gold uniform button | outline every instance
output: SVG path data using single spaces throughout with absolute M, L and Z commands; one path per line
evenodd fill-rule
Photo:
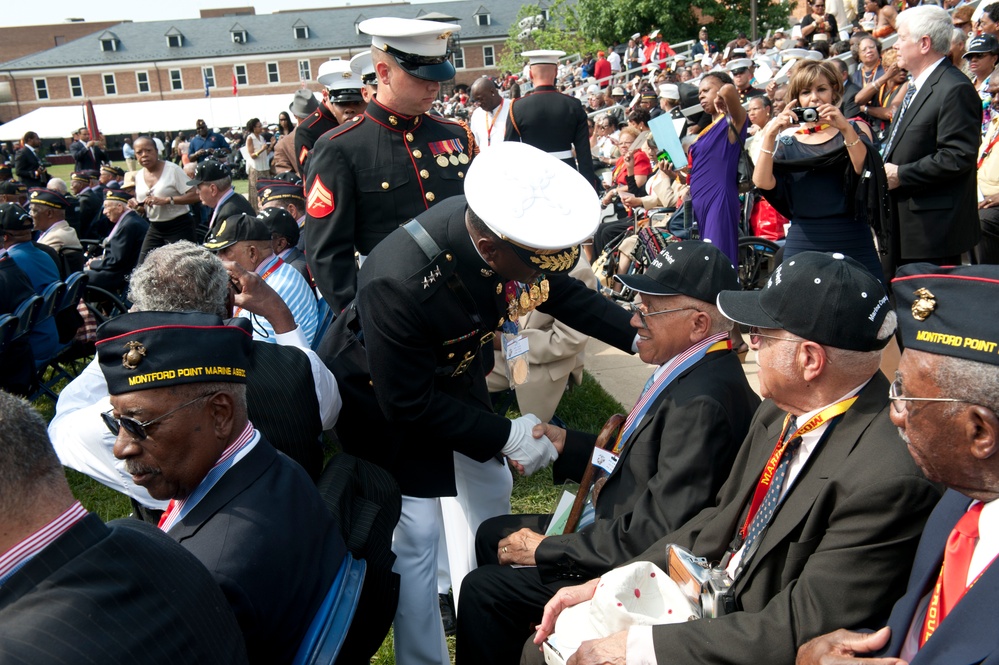
M 414 135 L 410 132 L 407 132 L 405 136 L 406 140 L 409 142 L 413 142 L 415 139 Z
M 429 171 L 428 171 L 424 169 L 420 171 L 420 176 L 424 179 L 428 179 L 430 176 Z
M 395 126 L 399 123 L 396 117 L 392 115 L 390 115 L 388 119 L 391 125 Z
M 450 359 L 454 358 L 455 353 L 448 353 L 447 358 Z
M 419 149 L 412 151 L 413 157 L 418 158 L 416 159 L 422 158 L 422 153 Z
M 463 179 L 464 175 L 463 172 L 459 171 L 458 173 L 458 177 L 461 179 Z
M 446 253 L 445 257 L 448 262 L 452 261 L 453 259 L 453 257 L 451 253 Z
M 425 197 L 428 201 L 433 202 L 436 198 L 433 192 L 427 192 L 425 196 Z
M 388 182 L 382 182 L 381 186 L 383 190 L 387 190 L 390 186 Z
M 503 290 L 503 286 L 501 282 L 496 285 L 496 291 L 497 295 L 501 294 Z

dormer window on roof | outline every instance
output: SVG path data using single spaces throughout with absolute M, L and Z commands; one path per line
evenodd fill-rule
M 309 39 L 309 26 L 302 20 L 300 19 L 293 24 L 294 39 Z
M 474 15 L 475 21 L 477 26 L 487 26 L 491 25 L 491 16 L 488 10 L 484 6 L 480 6 Z
M 100 47 L 102 52 L 113 52 L 117 51 L 117 45 L 119 40 L 115 34 L 109 31 L 106 31 L 100 35 L 99 39 Z
M 231 38 L 233 43 L 240 44 L 246 44 L 248 40 L 248 33 L 239 23 L 235 23 L 230 29 Z
M 171 27 L 165 34 L 167 41 L 168 48 L 179 48 L 183 46 L 184 38 L 182 33 L 176 27 Z
M 355 33 L 359 35 L 362 34 L 360 30 L 359 25 L 362 21 L 366 20 L 366 18 L 363 14 L 358 16 L 354 23 Z

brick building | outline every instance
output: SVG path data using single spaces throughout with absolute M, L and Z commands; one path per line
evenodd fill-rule
M 165 21 L 116 23 L 70 42 L 0 64 L 0 88 L 7 87 L 8 94 L 0 99 L 0 122 L 6 122 L 40 108 L 73 106 L 89 99 L 98 104 L 203 98 L 207 86 L 213 98 L 233 97 L 235 86 L 240 96 L 293 93 L 303 82 L 313 81 L 323 61 L 333 58 L 348 58 L 370 46 L 370 39 L 356 28 L 363 19 L 387 16 L 444 20 L 449 17 L 462 26 L 454 57 L 458 73 L 454 82 L 467 83 L 484 74 L 497 74 L 495 66 L 521 2 L 513 0 L 457 0 L 416 5 L 401 3 L 255 15 L 250 8 L 205 12 L 202 18 Z

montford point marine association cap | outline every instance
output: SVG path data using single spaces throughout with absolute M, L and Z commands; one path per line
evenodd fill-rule
M 641 275 L 617 275 L 616 279 L 638 293 L 653 295 L 685 295 L 707 303 L 713 304 L 721 291 L 741 289 L 738 274 L 730 260 L 712 243 L 701 241 L 684 241 L 669 244 L 657 255 L 652 257 L 650 267 Z
M 241 241 L 271 241 L 271 235 L 270 231 L 260 218 L 244 213 L 239 213 L 221 221 L 209 234 L 202 245 L 214 253 L 227 248 Z
M 240 327 L 225 325 L 219 316 L 192 312 L 136 312 L 123 314 L 98 327 L 96 349 L 100 367 L 106 379 L 109 394 L 118 395 L 129 392 L 202 382 L 245 383 L 252 343 L 252 335 Z
M 129 194 L 121 189 L 106 189 L 104 195 L 104 201 L 114 201 L 127 204 L 131 197 Z
M 599 221 L 600 203 L 591 185 L 574 169 L 552 155 L 521 142 L 503 142 L 481 153 L 471 162 L 465 180 L 464 190 L 468 205 L 485 224 L 503 240 L 509 243 L 522 261 L 539 272 L 549 274 L 566 273 L 574 267 L 579 257 L 579 243 L 591 236 Z M 503 188 L 495 187 L 498 182 L 505 183 Z
M 810 341 L 837 348 L 860 351 L 871 351 L 884 348 L 891 336 L 878 340 L 878 333 L 890 308 L 887 294 L 879 281 L 860 263 L 840 253 L 826 253 L 811 251 L 797 254 L 783 262 L 769 278 L 765 287 L 758 291 L 724 291 L 718 295 L 717 304 L 723 316 L 744 325 L 763 328 L 782 329 Z
M 358 26 L 359 31 L 372 36 L 372 47 L 391 55 L 406 72 L 417 78 L 433 81 L 445 81 L 454 77 L 455 69 L 448 56 L 448 44 L 450 36 L 461 29 L 460 25 L 426 20 L 388 17 L 363 20 Z
M 288 181 L 281 179 L 262 179 L 257 181 L 257 190 L 260 203 L 262 205 L 274 200 L 287 199 L 295 199 L 300 203 L 304 203 L 305 197 L 303 185 L 301 181 Z
M 999 307 L 999 265 L 985 265 L 939 267 L 925 262 L 900 267 L 892 284 L 904 348 L 999 365 L 999 336 L 996 331 L 995 322 Z
M 92 180 L 97 180 L 99 176 L 98 172 L 93 170 L 83 170 L 71 173 L 70 180 L 73 181 L 89 183 Z
M 69 203 L 60 193 L 44 188 L 33 188 L 29 190 L 29 203 L 33 205 L 43 205 L 51 208 L 60 209 L 66 209 L 70 207 Z
M 532 50 L 523 52 L 522 51 L 521 56 L 529 60 L 529 66 L 540 65 L 559 65 L 559 58 L 563 57 L 567 54 L 563 51 L 555 50 Z
M 363 100 L 360 90 L 362 84 L 360 76 L 352 71 L 348 60 L 328 60 L 320 66 L 317 81 L 328 89 L 331 101 L 335 103 L 358 102 Z
M 360 76 L 363 84 L 368 85 L 377 86 L 377 78 L 370 49 L 354 55 L 350 60 L 351 71 Z

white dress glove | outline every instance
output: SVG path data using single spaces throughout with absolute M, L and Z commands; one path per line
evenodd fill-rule
M 546 466 L 558 457 L 558 453 L 551 441 L 546 435 L 536 439 L 532 434 L 533 427 L 541 422 L 534 414 L 528 414 L 511 421 L 511 430 L 506 444 L 501 450 L 502 454 L 521 465 L 524 469 L 525 475 L 529 476 L 538 470 Z

